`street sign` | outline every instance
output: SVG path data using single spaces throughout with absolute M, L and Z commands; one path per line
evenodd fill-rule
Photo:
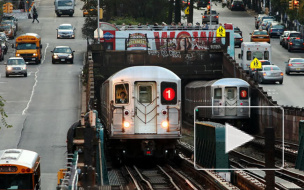
M 220 28 L 218 28 L 216 33 L 216 37 L 226 37 L 226 33 L 225 29 L 221 26 L 218 27 Z
M 250 65 L 250 68 L 253 69 L 261 69 L 262 67 L 262 63 L 256 58 L 254 58 Z
M 189 13 L 189 7 L 188 5 L 184 12 L 187 16 Z

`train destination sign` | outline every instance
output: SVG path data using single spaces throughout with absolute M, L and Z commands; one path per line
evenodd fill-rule
M 170 101 L 174 99 L 175 97 L 175 90 L 172 88 L 166 88 L 163 92 L 163 96 L 165 100 Z

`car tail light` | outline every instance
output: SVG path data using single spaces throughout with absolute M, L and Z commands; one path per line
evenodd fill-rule
M 203 18 L 206 18 L 206 16 L 203 16 Z
M 288 65 L 289 66 L 293 66 L 290 62 Z
M 266 72 L 263 72 L 263 76 L 266 76 Z
M 290 42 L 290 45 L 292 45 L 292 42 Z
M 241 101 L 240 105 L 242 106 L 243 104 Z
M 272 32 L 274 30 L 272 29 L 269 31 Z
M 252 69 L 253 72 L 254 70 L 254 68 L 250 68 Z
M 243 41 L 242 37 L 240 40 L 241 41 Z
M 215 18 L 218 18 L 218 16 L 215 16 Z
M 232 8 L 234 5 L 231 5 Z
M 283 72 L 281 72 L 280 75 L 283 76 Z
M 297 38 L 295 39 L 299 39 L 301 38 Z
M 287 40 L 291 39 L 289 38 L 291 37 L 287 37 Z

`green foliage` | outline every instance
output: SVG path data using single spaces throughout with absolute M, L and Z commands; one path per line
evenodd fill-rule
M 2 125 L 3 125 L 8 128 L 12 127 L 12 125 L 7 124 L 6 119 L 4 119 L 8 117 L 4 110 L 4 107 L 5 103 L 4 105 L 5 100 L 1 97 L 3 96 L 0 96 L 0 109 L 1 119 Z M 1 125 L 0 128 L 1 130 Z
M 97 18 L 95 17 L 86 17 L 85 20 L 85 22 L 82 28 L 82 34 L 83 38 L 87 38 L 92 39 L 94 38 L 94 31 L 96 30 L 97 26 Z

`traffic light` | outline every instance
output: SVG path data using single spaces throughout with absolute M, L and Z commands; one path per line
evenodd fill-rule
M 210 14 L 210 5 L 207 5 L 207 14 Z
M 289 0 L 289 10 L 293 10 L 294 8 L 294 0 Z
M 13 11 L 13 4 L 11 3 L 7 3 L 7 13 L 12 13 Z
M 3 13 L 7 13 L 8 8 L 7 3 L 5 4 L 3 4 Z
M 299 9 L 299 1 L 298 0 L 294 0 L 294 9 Z

